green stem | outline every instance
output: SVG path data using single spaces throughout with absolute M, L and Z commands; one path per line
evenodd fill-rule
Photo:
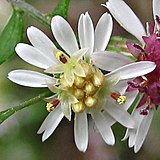
M 49 91 L 48 91 L 46 92 L 45 92 L 41 94 L 40 94 L 37 96 L 29 100 L 22 103 L 17 106 L 10 108 L 4 111 L 0 112 L 0 123 L 1 123 L 11 116 L 12 115 L 18 111 L 31 105 L 36 103 L 40 101 L 46 97 L 48 97 L 52 95 L 52 94 L 54 94 Z
M 50 19 L 46 19 L 48 18 L 38 10 L 31 5 L 25 2 L 26 1 L 18 0 L 7 0 L 7 1 L 16 7 L 19 8 L 27 13 L 39 22 L 43 24 L 45 26 L 50 29 Z

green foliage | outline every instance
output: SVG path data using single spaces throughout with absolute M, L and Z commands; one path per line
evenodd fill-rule
M 15 107 L 10 108 L 4 111 L 0 112 L 0 124 L 12 115 L 18 111 L 29 106 L 31 106 L 31 105 L 36 103 L 40 101 L 44 98 L 52 95 L 50 91 L 48 91 L 46 92 L 41 94 L 27 101 L 26 101 Z
M 1 64 L 10 58 L 15 53 L 14 50 L 17 43 L 21 41 L 23 35 L 24 27 L 24 16 L 23 12 L 18 9 L 14 8 L 12 17 L 10 19 L 8 23 L 0 35 L 0 64 Z
M 62 16 L 63 18 L 67 19 L 67 14 L 69 6 L 70 0 L 60 0 L 59 4 L 57 5 L 53 12 L 47 15 L 47 18 L 51 19 L 53 16 L 58 15 Z

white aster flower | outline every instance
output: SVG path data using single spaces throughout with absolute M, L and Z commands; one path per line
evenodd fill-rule
M 104 6 L 107 7 L 110 12 L 120 25 L 139 40 L 142 44 L 144 46 L 143 48 L 140 46 L 136 44 L 128 43 L 127 46 L 130 52 L 140 61 L 146 60 L 150 60 L 156 63 L 157 65 L 155 71 L 156 72 L 151 75 L 149 74 L 145 77 L 135 79 L 132 84 L 134 89 L 134 87 L 138 89 L 143 93 L 140 99 L 132 113 L 132 116 L 135 120 L 138 126 L 137 128 L 131 129 L 127 129 L 126 136 L 122 139 L 124 140 L 128 138 L 129 138 L 128 143 L 129 147 L 134 147 L 134 152 L 138 152 L 142 145 L 144 141 L 150 126 L 155 108 L 157 108 L 159 104 L 159 94 L 155 94 L 154 92 L 158 91 L 158 87 L 159 81 L 156 80 L 152 77 L 159 77 L 159 70 L 158 66 L 160 61 L 157 61 L 157 54 L 159 50 L 158 46 L 159 46 L 158 39 L 156 42 L 155 38 L 159 39 L 160 23 L 159 19 L 160 13 L 160 1 L 158 0 L 153 0 L 153 18 L 155 21 L 155 26 L 149 23 L 147 23 L 146 31 L 138 17 L 135 14 L 127 4 L 122 0 L 108 0 Z M 111 60 L 112 62 L 115 57 L 111 56 Z M 143 82 L 137 81 L 143 78 Z M 141 85 L 141 84 L 145 82 L 147 82 L 147 84 Z M 143 57 L 143 53 L 145 53 L 145 56 Z M 154 86 L 155 88 L 152 87 Z
M 31 64 L 44 69 L 45 72 L 51 73 L 51 75 L 47 75 L 33 71 L 21 70 L 11 71 L 8 76 L 11 81 L 24 86 L 35 87 L 47 87 L 55 94 L 52 96 L 47 98 L 48 103 L 46 107 L 50 112 L 41 126 L 38 132 L 39 134 L 43 133 L 42 141 L 46 140 L 54 131 L 64 116 L 70 120 L 73 112 L 75 113 L 74 124 L 74 136 L 76 145 L 80 151 L 86 152 L 88 144 L 88 125 L 87 114 L 90 114 L 103 139 L 107 144 L 112 145 L 116 142 L 112 131 L 111 126 L 116 121 L 129 128 L 133 128 L 135 125 L 129 114 L 120 107 L 122 106 L 127 108 L 133 102 L 133 98 L 138 93 L 128 93 L 128 95 L 123 95 L 127 86 L 126 81 L 127 79 L 146 74 L 150 72 L 155 68 L 155 64 L 151 62 L 139 62 L 130 64 L 129 58 L 122 62 L 118 62 L 122 67 L 110 67 L 113 71 L 108 74 L 104 75 L 98 67 L 105 69 L 107 65 L 103 59 L 104 55 L 104 50 L 106 47 L 110 38 L 112 30 L 112 20 L 110 15 L 106 13 L 102 15 L 94 31 L 93 23 L 88 13 L 81 15 L 78 24 L 78 33 L 80 45 L 80 49 L 73 31 L 67 21 L 60 16 L 56 16 L 52 18 L 51 26 L 54 37 L 63 49 L 65 51 L 63 52 L 57 49 L 47 36 L 38 29 L 34 27 L 28 28 L 27 33 L 29 39 L 33 46 L 21 43 L 17 45 L 16 50 L 17 53 L 22 59 Z M 96 56 L 99 52 L 100 62 L 96 61 Z

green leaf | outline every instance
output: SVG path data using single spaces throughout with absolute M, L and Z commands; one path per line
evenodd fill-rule
M 13 56 L 15 52 L 14 50 L 17 43 L 21 41 L 23 35 L 24 27 L 24 16 L 23 12 L 16 8 L 14 8 L 13 11 L 13 13 L 8 23 L 0 34 L 0 64 L 1 64 L 7 60 L 12 56 Z
M 15 107 L 12 107 L 4 111 L 0 112 L 0 124 L 3 122 L 12 115 L 18 111 L 19 111 L 24 108 L 31 106 L 31 105 L 36 103 L 40 101 L 46 97 L 48 97 L 54 94 L 49 91 L 44 93 L 43 93 L 27 101 L 26 101 Z
M 60 0 L 59 4 L 57 5 L 53 12 L 47 15 L 47 18 L 50 19 L 54 16 L 57 15 L 59 15 L 66 19 L 67 19 L 67 14 L 69 6 L 70 0 Z

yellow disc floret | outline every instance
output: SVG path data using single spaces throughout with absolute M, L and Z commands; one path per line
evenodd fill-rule
M 60 78 L 60 87 L 64 89 L 75 97 L 78 101 L 78 102 L 71 104 L 73 112 L 78 113 L 82 112 L 86 109 L 88 110 L 94 107 L 96 107 L 97 101 L 98 101 L 97 94 L 103 85 L 104 81 L 104 76 L 101 71 L 90 64 L 86 63 L 80 63 L 80 64 L 84 70 L 85 74 L 84 78 L 75 74 L 74 75 L 74 81 L 72 85 L 68 86 L 68 85 L 63 75 Z M 57 56 L 62 56 L 61 53 L 57 53 Z M 69 62 L 70 61 L 66 62 L 69 63 Z

